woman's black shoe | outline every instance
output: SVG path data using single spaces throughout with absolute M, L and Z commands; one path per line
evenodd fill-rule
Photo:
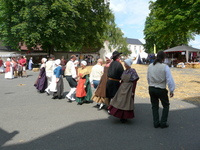
M 53 96 L 52 99 L 57 99 L 59 97 L 57 96 Z
M 127 121 L 127 119 L 120 119 L 121 123 L 126 123 Z
M 78 102 L 77 105 L 82 105 L 84 103 L 82 102 Z

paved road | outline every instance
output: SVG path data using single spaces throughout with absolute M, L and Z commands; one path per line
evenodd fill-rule
M 1 88 L 0 95 L 0 149 L 3 150 L 153 150 L 200 150 L 200 110 L 198 104 L 194 104 L 184 101 L 171 100 L 171 107 L 169 117 L 169 121 L 170 127 L 165 129 L 158 128 L 158 129 L 153 128 L 152 121 L 151 106 L 148 99 L 143 99 L 139 97 L 136 97 L 135 102 L 135 113 L 136 117 L 125 124 L 120 123 L 118 119 L 108 115 L 105 109 L 100 111 L 93 107 L 96 104 L 85 104 L 81 106 L 75 103 L 68 103 L 66 99 L 58 100 L 52 100 L 51 97 L 44 94 L 39 94 L 34 87 L 33 84 L 39 72 L 28 72 L 30 77 L 10 80 L 4 79 L 4 75 L 0 75 L 0 84 Z M 65 91 L 70 90 L 66 81 L 64 78 L 65 87 Z

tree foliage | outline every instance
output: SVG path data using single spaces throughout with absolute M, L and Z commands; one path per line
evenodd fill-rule
M 109 8 L 109 3 L 105 3 L 104 0 L 36 0 L 0 0 L 0 37 L 6 45 L 9 45 L 16 49 L 19 45 L 19 43 L 25 43 L 30 50 L 33 46 L 36 48 L 38 44 L 39 45 L 50 53 L 54 51 L 62 50 L 79 52 L 83 52 L 90 51 L 88 52 L 98 51 L 102 47 L 105 40 L 109 40 L 109 42 L 115 46 L 118 44 L 120 48 L 126 51 L 125 47 L 126 43 L 124 41 L 123 34 L 119 28 L 117 28 L 114 22 L 114 16 Z
M 200 12 L 200 1 L 198 0 L 165 0 L 158 0 L 154 2 L 150 1 L 150 13 L 146 20 L 145 25 L 144 33 L 146 42 L 145 47 L 147 49 L 151 52 L 153 51 L 153 44 L 156 44 L 158 50 L 162 50 L 171 47 L 179 45 L 186 44 L 187 45 L 190 40 L 193 39 L 195 34 L 199 34 L 200 32 L 199 22 Z
M 104 38 L 104 33 L 106 29 L 106 23 L 110 13 L 109 9 L 109 5 L 102 0 L 37 0 L 0 0 L 0 37 L 6 44 L 16 48 L 19 42 L 24 42 L 29 48 L 34 47 L 41 45 L 44 50 L 64 50 L 83 51 L 88 49 L 92 50 L 103 45 Z

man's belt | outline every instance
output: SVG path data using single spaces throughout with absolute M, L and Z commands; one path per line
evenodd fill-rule
M 119 83 L 120 80 L 119 79 L 109 78 L 108 77 L 109 80 L 118 81 Z

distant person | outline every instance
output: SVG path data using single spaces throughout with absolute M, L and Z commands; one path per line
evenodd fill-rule
M 67 63 L 66 65 L 65 74 L 64 72 L 67 81 L 70 87 L 70 90 L 66 96 L 66 98 L 68 99 L 68 103 L 69 102 L 75 101 L 75 95 L 77 83 L 76 78 L 77 80 L 77 74 L 74 63 L 76 61 L 77 57 L 75 55 L 71 55 L 70 59 Z
M 42 58 L 41 61 L 42 65 L 41 63 L 40 71 L 38 76 L 37 81 L 35 85 L 37 90 L 39 91 L 37 92 L 43 93 L 44 93 L 44 92 L 47 87 L 47 81 L 46 72 L 45 67 L 46 69 L 46 64 L 45 64 L 47 60 L 46 58 Z
M 52 99 L 62 99 L 63 97 L 63 91 L 64 87 L 63 82 L 62 72 L 62 68 L 60 64 L 62 62 L 60 61 L 62 60 L 58 59 L 56 60 L 55 61 L 55 68 L 53 72 L 54 73 L 53 76 L 52 80 L 51 85 L 50 91 L 53 92 L 53 96 Z
M 76 96 L 76 100 L 78 105 L 82 105 L 84 103 L 89 103 L 93 102 L 91 100 L 92 94 L 91 85 L 89 79 L 89 71 L 86 66 L 87 66 L 87 62 L 85 61 L 81 61 L 81 66 L 78 77 L 79 78 L 77 87 Z
M 67 61 L 66 61 L 64 56 L 61 57 L 61 61 L 62 73 L 63 77 L 64 75 L 64 74 L 66 66 Z
M 52 55 L 50 55 L 49 59 L 46 63 L 46 69 L 47 83 L 47 89 L 46 87 L 45 91 L 47 94 L 48 95 L 52 94 L 50 92 L 50 87 L 52 80 L 53 75 L 53 71 L 55 68 L 55 60 L 54 62 L 55 57 Z
M 91 99 L 95 102 L 98 104 L 94 107 L 97 107 L 100 111 L 106 103 L 108 106 L 108 99 L 106 97 L 106 84 L 108 79 L 107 74 L 109 66 L 110 66 L 112 53 L 108 53 L 108 55 L 107 53 L 105 57 L 106 59 L 106 64 L 104 66 L 103 71 L 103 75 L 102 75 L 99 83 L 96 90 L 93 95 Z
M 4 71 L 4 64 L 2 58 L 0 56 L 0 73 L 3 73 Z
M 161 127 L 162 128 L 166 128 L 169 126 L 167 122 L 168 118 L 169 108 L 169 104 L 170 106 L 168 95 L 168 90 L 166 89 L 166 85 L 167 83 L 170 93 L 170 97 L 172 97 L 174 96 L 175 84 L 169 68 L 168 65 L 164 64 L 165 54 L 163 51 L 159 51 L 157 54 L 157 56 L 154 62 L 149 65 L 147 74 L 147 78 L 149 86 L 149 93 L 152 106 L 153 120 L 153 124 L 155 128 Z M 159 100 L 160 100 L 163 107 L 162 115 L 160 121 L 159 114 Z
M 22 66 L 23 70 L 23 76 L 26 75 L 24 76 L 28 77 L 26 70 L 26 64 L 27 66 L 26 58 L 22 56 L 21 56 L 20 60 L 17 62 Z
M 34 64 L 32 59 L 34 58 L 30 57 L 28 65 L 28 69 L 31 70 L 33 69 L 33 64 Z
M 134 118 L 134 103 L 135 91 L 137 83 L 137 82 L 139 79 L 139 77 L 135 69 L 131 68 L 132 62 L 132 60 L 131 59 L 128 59 L 124 60 L 124 65 L 126 69 L 123 73 L 121 77 L 121 84 L 117 92 L 112 100 L 108 109 L 110 110 L 110 114 L 120 119 L 121 122 L 123 123 L 127 122 L 127 118 L 128 119 Z
M 92 86 L 96 89 L 99 84 L 101 77 L 103 74 L 103 68 L 102 63 L 103 65 L 103 60 L 102 59 L 98 59 L 97 62 L 97 64 L 93 66 L 90 74 L 90 82 Z
M 13 79 L 14 78 L 13 73 L 13 63 L 12 63 L 10 58 L 7 58 L 7 60 L 4 64 L 5 68 L 5 78 L 8 79 Z
M 120 56 L 122 53 L 117 52 L 119 51 L 114 51 L 112 54 L 112 58 L 113 60 L 110 65 L 108 71 L 108 79 L 106 87 L 106 97 L 109 98 L 109 101 L 114 97 L 120 85 L 121 76 L 124 70 L 124 69 L 121 63 L 120 62 Z

